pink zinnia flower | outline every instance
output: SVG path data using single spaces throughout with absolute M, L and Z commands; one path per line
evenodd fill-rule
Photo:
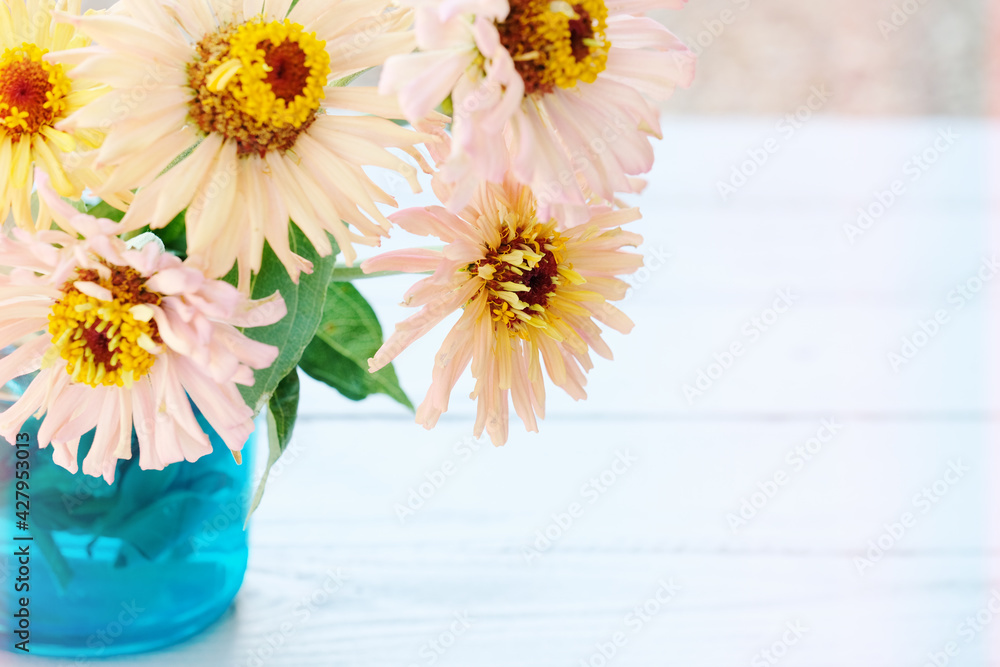
M 0 264 L 13 268 L 9 275 L 0 276 L 0 348 L 39 333 L 0 361 L 0 385 L 18 376 L 41 369 L 21 398 L 0 417 L 0 434 L 11 442 L 30 415 L 45 415 L 38 432 L 38 447 L 54 446 L 53 461 L 76 473 L 79 438 L 96 427 L 94 443 L 83 463 L 83 472 L 113 482 L 117 460 L 130 458 L 133 426 L 137 432 L 142 469 L 160 469 L 173 462 L 196 460 L 211 451 L 210 441 L 195 419 L 188 396 L 237 457 L 253 427 L 253 415 L 235 385 L 253 385 L 253 370 L 270 366 L 278 352 L 277 348 L 251 341 L 234 327 L 269 325 L 285 315 L 285 304 L 279 295 L 252 303 L 233 286 L 210 278 L 152 242 L 134 250 L 115 235 L 121 228 L 113 222 L 80 214 L 56 197 L 41 174 L 38 186 L 60 226 L 78 231 L 84 238 L 61 231 L 14 232 L 14 238 L 0 238 Z
M 536 417 L 544 417 L 545 392 L 542 363 L 550 380 L 577 400 L 586 398 L 584 372 L 592 368 L 589 350 L 610 359 L 611 352 L 594 320 L 626 334 L 633 323 L 608 301 L 623 299 L 628 285 L 616 276 L 635 272 L 642 264 L 641 256 L 621 249 L 641 243 L 641 236 L 621 229 L 621 225 L 640 218 L 638 209 L 617 210 L 593 206 L 588 224 L 560 229 L 554 220 L 538 217 L 535 198 L 528 188 L 509 179 L 503 184 L 485 184 L 476 192 L 470 205 L 455 216 L 441 207 L 407 209 L 391 216 L 394 223 L 414 234 L 437 237 L 448 244 L 443 251 L 418 249 L 386 253 L 362 263 L 364 271 L 434 272 L 407 291 L 406 305 L 423 308 L 419 313 L 402 322 L 369 363 L 372 372 L 386 365 L 409 345 L 458 308 L 464 312 L 447 337 L 435 360 L 432 385 L 417 413 L 417 421 L 430 429 L 447 409 L 450 394 L 462 372 L 470 365 L 476 382 L 472 396 L 479 402 L 475 436 L 486 430 L 496 446 L 507 442 L 509 399 L 528 430 L 537 431 Z
M 334 236 L 348 264 L 356 257 L 352 244 L 377 246 L 390 225 L 376 204 L 395 205 L 394 199 L 375 184 L 364 171 L 365 165 L 396 169 L 418 191 L 416 170 L 391 149 L 400 149 L 419 159 L 415 147 L 425 136 L 390 121 L 401 116 L 394 98 L 380 96 L 374 88 L 337 86 L 337 82 L 383 62 L 390 55 L 412 50 L 411 12 L 393 9 L 389 0 L 301 0 L 292 8 L 292 0 L 122 0 L 111 15 L 59 16 L 93 39 L 95 46 L 52 56 L 76 67 L 73 72 L 108 85 L 111 91 L 59 122 L 59 128 L 100 128 L 108 134 L 96 157 L 96 164 L 112 171 L 98 193 L 140 188 L 123 222 L 127 229 L 160 228 L 186 208 L 187 252 L 210 277 L 224 276 L 237 262 L 242 287 L 260 270 L 263 245 L 268 242 L 293 279 L 313 267 L 288 244 L 290 217 L 323 257 L 332 253 L 328 233 Z
M 679 85 L 688 86 L 693 77 L 695 56 L 672 34 L 655 21 L 635 14 L 657 8 L 680 9 L 687 0 L 406 0 L 416 8 L 417 53 L 390 57 L 383 70 L 380 91 L 398 93 L 405 116 L 415 123 L 450 96 L 454 114 L 452 147 L 441 174 L 457 188 L 448 206 L 453 212 L 465 205 L 480 180 L 500 182 L 508 169 L 535 192 L 543 219 L 553 215 L 566 225 L 585 221 L 591 193 L 611 202 L 616 192 L 634 192 L 642 186 L 631 176 L 648 172 L 654 160 L 649 136 L 661 137 L 658 108 L 646 96 L 662 101 Z

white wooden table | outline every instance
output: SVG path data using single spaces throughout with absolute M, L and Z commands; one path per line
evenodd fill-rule
M 430 433 L 385 398 L 354 404 L 307 380 L 301 420 L 288 461 L 276 473 L 253 524 L 251 569 L 233 612 L 202 636 L 166 652 L 111 661 L 136 666 L 556 667 L 913 666 L 932 664 L 966 667 L 1000 664 L 1000 622 L 989 623 L 1000 608 L 998 394 L 997 286 L 992 281 L 960 301 L 953 292 L 1000 249 L 1000 127 L 954 119 L 864 121 L 813 119 L 788 138 L 769 120 L 669 118 L 639 227 L 653 270 L 640 275 L 624 307 L 638 324 L 631 336 L 609 335 L 617 361 L 596 363 L 587 404 L 552 394 L 549 415 L 537 436 L 512 426 L 510 444 L 498 450 L 471 441 L 472 405 L 457 391 L 453 411 Z M 396 366 L 413 399 L 422 397 L 443 328 L 414 347 Z M 772 137 L 780 149 L 725 203 L 716 183 Z M 362 284 L 388 328 L 407 313 L 396 305 L 409 280 L 392 278 Z M 852 245 L 844 228 L 899 178 L 906 190 Z M 942 309 L 948 319 L 897 372 L 886 357 Z M 906 163 L 950 127 L 960 135 L 916 181 Z M 411 491 L 443 469 L 454 470 L 411 517 L 396 515 Z M 744 349 L 726 370 L 709 366 L 737 341 Z M 715 377 L 701 396 L 684 397 L 701 370 Z M 5 666 L 77 664 L 2 656 Z M 792 293 L 785 313 L 768 313 L 782 289 Z M 405 205 L 428 200 L 406 196 L 388 180 Z

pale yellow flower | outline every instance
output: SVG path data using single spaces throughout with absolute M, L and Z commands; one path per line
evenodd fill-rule
M 92 130 L 68 132 L 54 128 L 56 124 L 102 92 L 102 88 L 80 81 L 68 65 L 48 61 L 45 54 L 86 46 L 89 41 L 70 25 L 54 23 L 51 12 L 58 6 L 51 0 L 6 0 L 0 7 L 0 173 L 0 222 L 12 211 L 17 225 L 30 229 L 34 226 L 31 205 L 34 166 L 48 173 L 55 190 L 64 197 L 78 198 L 84 188 L 96 186 L 99 180 L 84 152 L 100 144 L 101 134 Z M 80 0 L 72 0 L 57 7 L 77 15 L 80 11 Z
M 589 351 L 612 358 L 597 322 L 627 334 L 633 322 L 609 302 L 624 298 L 628 285 L 618 277 L 634 272 L 642 265 L 642 256 L 623 249 L 638 246 L 643 238 L 620 227 L 640 217 L 638 209 L 613 210 L 603 206 L 590 207 L 588 224 L 566 228 L 538 215 L 538 202 L 531 190 L 509 178 L 502 184 L 484 184 L 476 191 L 469 206 L 455 215 L 440 207 L 408 209 L 390 216 L 404 230 L 422 236 L 434 236 L 448 244 L 442 251 L 419 249 L 389 252 L 364 262 L 365 272 L 393 271 L 434 273 L 407 291 L 406 304 L 423 310 L 401 323 L 369 363 L 373 372 L 387 365 L 403 350 L 459 308 L 463 311 L 435 358 L 432 386 L 417 412 L 417 421 L 430 429 L 448 408 L 450 392 L 469 365 L 476 382 L 472 397 L 479 403 L 474 433 L 478 438 L 485 429 L 496 446 L 507 441 L 510 403 L 529 431 L 537 431 L 537 418 L 544 417 L 545 377 L 577 400 L 585 398 L 586 372 L 593 367 Z
M 327 233 L 332 234 L 349 264 L 355 256 L 352 244 L 378 245 L 390 224 L 375 204 L 394 204 L 393 198 L 374 184 L 362 169 L 366 164 L 402 171 L 416 190 L 416 170 L 387 149 L 396 147 L 412 154 L 425 136 L 386 120 L 402 116 L 393 98 L 382 97 L 372 88 L 334 86 L 335 82 L 383 62 L 389 55 L 413 49 L 410 12 L 391 9 L 388 0 L 302 0 L 291 10 L 291 0 L 176 0 L 122 0 L 113 15 L 69 19 L 98 43 L 79 66 L 114 90 L 64 121 L 63 127 L 106 127 L 107 139 L 98 153 L 97 164 L 113 170 L 100 193 L 125 188 L 140 188 L 123 222 L 127 229 L 162 227 L 187 207 L 187 253 L 211 276 L 225 275 L 237 262 L 242 286 L 260 269 L 263 245 L 268 242 L 293 279 L 313 267 L 288 246 L 290 217 L 322 256 L 333 252 Z

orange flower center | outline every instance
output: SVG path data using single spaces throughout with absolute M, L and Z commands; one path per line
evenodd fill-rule
M 308 129 L 317 117 L 330 69 L 325 43 L 290 20 L 266 22 L 254 19 L 243 24 L 206 36 L 196 47 L 198 57 L 188 65 L 189 84 L 195 95 L 190 104 L 190 116 L 203 132 L 220 134 L 236 142 L 239 156 L 258 155 L 262 157 L 269 151 L 286 151 L 292 148 L 300 134 Z
M 509 302 L 496 294 L 503 291 L 515 294 L 529 310 L 534 306 L 544 308 L 557 285 L 558 264 L 552 252 L 546 248 L 551 245 L 550 239 L 531 239 L 517 238 L 505 243 L 497 249 L 489 252 L 487 256 L 477 264 L 477 272 L 479 266 L 488 265 L 495 269 L 490 284 L 498 287 L 491 299 L 495 307 Z
M 579 0 L 572 2 L 561 0 L 511 0 L 508 17 L 497 25 L 501 42 L 514 60 L 516 69 L 524 81 L 526 95 L 552 93 L 557 87 L 567 89 L 575 87 L 579 81 L 591 84 L 606 67 L 610 43 L 606 38 L 608 10 L 604 0 Z
M 49 331 L 53 344 L 43 365 L 54 363 L 57 357 L 65 359 L 67 371 L 76 382 L 94 386 L 129 386 L 150 371 L 162 344 L 151 306 L 160 304 L 162 296 L 145 288 L 145 278 L 130 267 L 106 265 L 100 270 L 78 270 L 75 278 L 64 285 L 62 298 L 54 303 L 49 318 Z M 108 290 L 113 297 L 109 302 L 81 292 L 74 284 L 81 281 L 95 284 Z
M 70 82 L 63 72 L 61 65 L 52 65 L 41 60 L 45 51 L 32 44 L 24 43 L 18 48 L 6 49 L 0 57 L 0 127 L 15 139 L 25 134 L 32 135 L 40 132 L 43 127 L 50 126 L 61 117 L 67 106 L 64 98 L 69 92 Z
M 511 202 L 499 202 L 496 214 L 500 243 L 484 247 L 483 258 L 467 266 L 468 273 L 482 281 L 492 319 L 497 326 L 503 325 L 516 334 L 526 337 L 529 327 L 545 329 L 552 315 L 549 311 L 553 297 L 566 285 L 581 284 L 583 280 L 566 261 L 566 238 L 556 230 L 556 222 L 540 223 L 535 216 L 534 203 L 529 190 L 523 189 L 519 198 Z
M 287 41 L 275 46 L 271 40 L 264 40 L 256 46 L 265 53 L 264 61 L 269 68 L 264 79 L 265 83 L 270 86 L 275 96 L 287 103 L 292 102 L 306 89 L 310 70 L 306 65 L 306 54 L 298 44 L 292 41 Z

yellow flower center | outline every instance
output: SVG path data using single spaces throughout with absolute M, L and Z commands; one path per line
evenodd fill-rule
M 208 36 L 197 45 L 198 58 L 188 65 L 189 84 L 194 92 L 190 114 L 195 123 L 206 133 L 216 132 L 236 141 L 240 155 L 262 155 L 273 150 L 288 150 L 299 136 L 316 118 L 330 71 L 330 60 L 324 41 L 318 40 L 315 33 L 305 33 L 302 26 L 289 20 L 265 22 L 254 19 L 246 23 Z
M 493 321 L 498 325 L 503 325 L 523 337 L 527 337 L 528 327 L 547 329 L 551 314 L 549 310 L 550 301 L 561 286 L 582 284 L 585 280 L 566 261 L 566 238 L 557 231 L 555 220 L 541 224 L 537 219 L 530 191 L 525 188 L 521 192 L 520 200 L 509 206 L 499 202 L 497 214 L 498 220 L 499 242 L 487 246 L 483 258 L 467 267 L 468 272 L 483 280 Z
M 579 81 L 592 84 L 599 74 L 605 70 L 610 44 L 606 37 L 608 10 L 604 0 L 579 0 L 572 2 L 561 0 L 510 0 L 510 12 L 505 20 L 497 24 L 501 42 L 513 58 L 517 70 L 524 81 L 526 94 L 551 93 L 557 87 L 567 89 L 575 87 Z
M 62 65 L 47 63 L 41 59 L 47 51 L 29 43 L 22 43 L 19 47 L 5 49 L 0 59 L 0 128 L 17 141 L 23 135 L 35 135 L 45 127 L 50 127 L 65 114 L 68 106 L 66 98 L 70 91 L 71 82 L 64 72 Z
M 57 355 L 66 361 L 66 369 L 74 381 L 92 386 L 131 386 L 133 382 L 147 374 L 153 366 L 162 343 L 150 305 L 159 305 L 161 296 L 144 288 L 145 279 L 130 267 L 107 266 L 108 271 L 80 270 L 75 280 L 67 283 L 63 288 L 64 296 L 53 305 L 49 318 L 49 330 L 53 345 L 47 354 L 44 366 L 53 364 Z M 113 297 L 110 301 L 99 299 L 81 292 L 73 283 L 79 281 L 94 283 L 109 290 Z

